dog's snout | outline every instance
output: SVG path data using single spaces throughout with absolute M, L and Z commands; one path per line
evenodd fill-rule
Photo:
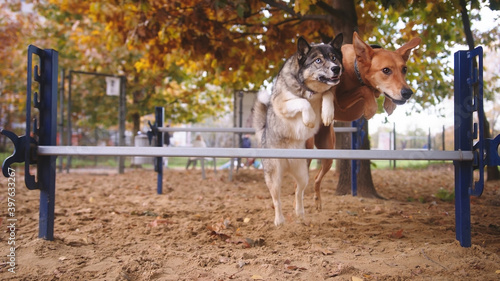
M 413 91 L 411 89 L 407 88 L 403 88 L 401 91 L 401 95 L 404 99 L 408 99 L 413 95 Z
M 340 66 L 336 66 L 338 65 L 334 66 L 331 68 L 331 69 L 334 74 L 335 75 L 339 75 L 339 74 L 341 70 Z

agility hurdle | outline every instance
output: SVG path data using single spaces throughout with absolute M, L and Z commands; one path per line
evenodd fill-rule
M 479 196 L 482 192 L 484 185 L 484 165 L 500 165 L 500 158 L 497 151 L 500 141 L 500 135 L 493 139 L 484 139 L 483 132 L 482 118 L 479 118 L 479 124 L 473 124 L 473 115 L 475 111 L 483 114 L 482 101 L 482 48 L 479 47 L 472 51 L 460 51 L 455 54 L 455 147 L 454 151 L 392 151 L 326 150 L 286 149 L 218 148 L 203 149 L 197 148 L 122 147 L 56 146 L 57 94 L 58 53 L 50 49 L 43 50 L 30 45 L 28 49 L 28 84 L 26 105 L 26 133 L 22 136 L 18 136 L 11 132 L 0 129 L 0 133 L 11 139 L 15 146 L 14 153 L 3 162 L 2 171 L 5 177 L 9 176 L 10 165 L 25 162 L 25 184 L 29 190 L 40 189 L 39 228 L 39 238 L 53 240 L 55 195 L 56 157 L 66 155 L 174 157 L 178 156 L 219 157 L 290 158 L 313 159 L 373 159 L 388 160 L 392 159 L 435 160 L 453 160 L 455 167 L 455 192 L 456 238 L 463 247 L 471 247 L 470 195 Z M 39 93 L 34 94 L 33 104 L 38 111 L 38 118 L 34 117 L 34 122 L 32 127 L 31 105 L 32 101 L 31 88 L 32 72 L 34 80 L 39 84 Z M 36 65 L 33 73 L 32 62 L 32 55 L 38 56 L 41 69 Z M 473 173 L 474 169 L 479 169 L 481 175 L 478 181 L 474 182 Z M 37 165 L 37 178 L 29 173 L 31 165 Z M 480 67 L 475 68 L 473 62 L 477 57 Z M 477 95 L 473 94 L 473 89 L 476 85 L 479 90 Z M 479 136 L 477 143 L 473 144 L 475 137 Z
M 163 132 L 201 132 L 222 133 L 255 134 L 255 129 L 242 127 L 224 128 L 191 127 L 187 128 L 173 127 L 164 127 L 158 124 L 164 124 L 165 116 L 165 112 L 164 107 L 155 107 L 155 120 L 153 124 L 148 121 L 150 129 L 147 134 L 150 144 L 152 143 L 153 137 L 156 137 L 155 146 L 158 147 L 163 147 Z M 155 172 L 157 172 L 157 194 L 162 194 L 163 168 L 162 170 L 163 156 L 159 156 L 154 159 L 155 167 Z M 362 126 L 355 126 L 357 121 L 353 121 L 353 127 L 339 127 L 335 128 L 335 133 L 353 133 L 353 139 L 358 135 L 362 135 Z M 354 179 L 351 183 L 352 194 L 355 196 L 357 187 L 356 182 L 357 173 L 352 174 Z M 234 169 L 234 164 L 232 160 L 234 158 L 230 158 L 229 181 L 232 181 L 232 173 Z M 205 180 L 204 157 L 201 157 L 202 178 Z M 351 165 L 356 165 L 356 163 L 353 159 Z M 245 157 L 248 158 L 257 158 L 255 157 Z M 356 144 L 353 143 L 353 149 Z M 206 149 L 214 149 L 212 148 L 203 148 Z M 352 170 L 356 169 L 352 166 Z

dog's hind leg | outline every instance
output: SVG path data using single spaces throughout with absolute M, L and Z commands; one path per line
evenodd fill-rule
M 283 172 L 282 165 L 284 165 L 278 161 L 284 161 L 279 159 L 265 159 L 263 164 L 264 168 L 265 181 L 268 188 L 271 194 L 275 211 L 275 217 L 274 224 L 277 226 L 281 225 L 286 221 L 283 215 L 281 201 L 280 197 L 281 193 L 281 188 L 283 176 Z
M 305 213 L 303 201 L 305 188 L 307 187 L 309 176 L 307 160 L 303 159 L 295 159 L 289 160 L 290 166 L 290 171 L 296 182 L 295 199 L 295 211 L 297 216 L 301 219 L 303 219 Z
M 321 159 L 321 169 L 315 177 L 314 186 L 315 195 L 314 196 L 315 202 L 315 206 L 318 211 L 322 211 L 321 189 L 321 185 L 323 178 L 326 174 L 331 168 L 333 161 L 332 159 Z M 316 147 L 319 149 L 333 149 L 335 142 L 335 135 L 332 126 L 320 126 L 320 128 L 314 139 Z

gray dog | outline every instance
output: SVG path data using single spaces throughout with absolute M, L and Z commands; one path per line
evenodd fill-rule
M 300 36 L 298 40 L 296 53 L 286 61 L 277 76 L 270 96 L 266 93 L 260 93 L 253 109 L 254 113 L 253 125 L 262 148 L 279 148 L 304 149 L 306 140 L 312 137 L 318 130 L 321 122 L 327 126 L 333 122 L 334 112 L 333 104 L 334 96 L 334 86 L 339 83 L 342 72 L 342 57 L 341 48 L 343 37 L 340 33 L 329 44 L 310 44 Z M 295 213 L 301 220 L 304 216 L 303 195 L 309 179 L 307 159 L 263 159 L 265 180 L 271 194 L 275 210 L 275 225 L 279 226 L 285 222 L 280 199 L 282 180 L 287 171 L 293 176 L 297 184 L 295 195 Z

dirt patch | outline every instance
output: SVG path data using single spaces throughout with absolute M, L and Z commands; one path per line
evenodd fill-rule
M 439 189 L 451 193 L 454 189 L 453 166 L 443 166 L 422 170 L 373 170 L 373 177 L 378 191 L 386 200 L 333 195 L 339 177 L 332 172 L 326 176 L 323 186 L 323 212 L 315 211 L 311 185 L 306 189 L 306 222 L 297 222 L 293 213 L 293 182 L 288 176 L 281 194 L 286 221 L 283 227 L 275 227 L 271 198 L 263 179 L 262 171 L 244 169 L 235 174 L 232 183 L 227 180 L 227 171 L 207 171 L 207 179 L 203 180 L 200 171 L 165 170 L 163 195 L 156 195 L 156 173 L 145 170 L 128 170 L 125 174 L 107 173 L 77 173 L 57 175 L 55 241 L 38 240 L 38 191 L 30 191 L 18 184 L 16 198 L 16 212 L 18 231 L 16 235 L 16 274 L 8 272 L 7 257 L 9 253 L 7 223 L 7 180 L 0 180 L 0 216 L 3 220 L 0 236 L 0 279 L 5 280 L 499 280 L 500 273 L 500 182 L 487 183 L 483 197 L 472 199 L 472 248 L 462 248 L 455 239 L 454 204 L 435 197 Z M 311 171 L 312 178 L 317 171 Z

